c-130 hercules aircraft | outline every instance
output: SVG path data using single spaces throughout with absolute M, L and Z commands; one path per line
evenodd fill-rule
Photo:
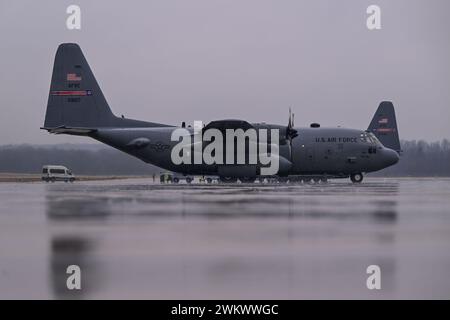
M 287 126 L 262 123 L 252 123 L 242 120 L 223 120 L 213 121 L 197 130 L 183 124 L 179 127 L 163 124 L 116 117 L 112 112 L 78 44 L 67 43 L 59 45 L 55 58 L 49 96 L 43 129 L 51 133 L 87 136 L 162 168 L 187 175 L 218 176 L 222 182 L 253 182 L 257 179 L 272 178 L 294 181 L 324 181 L 328 178 L 345 178 L 350 177 L 352 182 L 359 183 L 363 180 L 363 173 L 377 171 L 395 164 L 399 161 L 400 145 L 394 108 L 392 103 L 388 101 L 381 102 L 367 130 L 336 128 L 322 128 L 316 122 L 307 127 L 294 127 L 293 117 L 290 113 Z M 204 133 L 211 128 L 216 133 L 224 133 L 231 129 L 244 131 L 253 130 L 258 131 L 256 144 L 259 150 L 265 149 L 266 155 L 273 154 L 272 160 L 277 161 L 277 170 L 274 174 L 266 175 L 264 169 L 268 163 L 247 161 L 251 158 L 250 141 L 256 137 L 246 136 L 244 162 L 228 162 L 220 154 L 220 161 L 209 162 L 200 157 L 200 163 L 187 161 L 178 164 L 173 161 L 173 152 L 179 143 L 178 139 L 188 137 L 188 143 L 183 144 L 181 154 L 188 160 L 193 159 L 196 151 L 204 151 L 216 138 L 196 140 L 196 135 Z M 186 133 L 173 140 L 173 133 L 177 130 L 183 129 Z M 233 161 L 236 157 L 237 148 L 233 144 L 231 151 Z M 210 153 L 215 157 L 222 148 L 218 148 Z M 267 139 L 261 139 L 261 132 L 267 133 Z M 269 143 L 269 136 L 276 139 Z

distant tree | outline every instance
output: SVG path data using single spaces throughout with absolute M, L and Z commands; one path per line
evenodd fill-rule
M 401 141 L 402 149 L 403 151 L 401 155 L 399 163 L 393 166 L 372 174 L 370 175 L 379 176 L 446 176 L 446 177 L 450 176 L 450 141 L 444 138 L 442 141 L 429 143 L 421 140 Z
M 99 146 L 97 149 L 68 149 L 58 145 L 51 147 L 45 147 L 25 145 L 0 146 L 0 172 L 27 173 L 40 173 L 43 165 L 51 164 L 58 165 L 64 165 L 70 168 L 75 174 L 90 175 L 140 175 L 151 174 L 161 171 L 161 169 L 112 148 Z

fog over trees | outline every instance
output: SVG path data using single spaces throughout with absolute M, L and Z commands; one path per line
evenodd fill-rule
M 64 165 L 71 169 L 75 174 L 82 175 L 147 175 L 165 171 L 110 147 L 101 145 L 76 145 L 68 144 L 66 145 L 8 145 L 0 146 L 0 172 L 21 173 L 40 173 L 42 166 L 47 164 Z M 392 167 L 370 174 L 374 176 L 450 176 L 450 141 L 446 139 L 439 142 L 407 141 L 401 141 L 403 152 L 399 163 Z
M 26 145 L 9 145 L 0 147 L 0 172 L 29 173 L 40 173 L 43 165 L 51 164 L 54 165 L 63 165 L 71 169 L 76 175 L 145 175 L 159 172 L 163 170 L 142 161 L 129 155 L 112 148 L 100 145 L 60 145 L 48 146 Z
M 372 174 L 370 175 L 379 176 L 417 176 L 421 177 L 430 176 L 450 176 L 450 141 L 444 138 L 442 141 L 438 142 L 412 141 L 401 140 L 402 152 L 399 163 L 393 166 Z

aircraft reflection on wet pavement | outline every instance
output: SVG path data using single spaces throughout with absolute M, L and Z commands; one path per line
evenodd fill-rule
M 250 284 L 265 279 L 262 283 L 284 281 L 278 289 L 261 296 L 302 297 L 290 282 L 307 276 L 317 280 L 322 276 L 314 272 L 314 264 L 325 258 L 320 254 L 308 263 L 305 259 L 312 253 L 301 244 L 298 251 L 292 246 L 297 242 L 311 243 L 339 238 L 342 231 L 327 230 L 319 225 L 342 221 L 360 224 L 395 224 L 397 219 L 397 203 L 395 199 L 387 200 L 380 198 L 387 194 L 396 196 L 400 184 L 394 182 L 366 184 L 357 188 L 346 184 L 310 185 L 305 186 L 253 185 L 218 185 L 214 186 L 192 185 L 189 189 L 175 185 L 122 184 L 58 186 L 49 186 L 46 198 L 47 218 L 69 232 L 54 234 L 51 240 L 50 273 L 54 297 L 63 298 L 108 297 L 141 297 L 141 289 L 150 297 L 200 297 L 212 290 L 220 297 L 235 296 L 225 284 L 231 276 Z M 81 267 L 86 285 L 81 292 L 68 290 L 64 284 L 67 277 L 65 269 L 71 263 Z M 395 271 L 395 258 L 385 253 L 375 261 L 383 268 L 384 289 L 390 288 Z M 396 239 L 392 229 L 385 230 L 376 226 L 377 232 L 370 232 L 369 241 L 376 246 L 392 244 Z M 335 272 L 342 273 L 343 268 L 355 269 L 351 265 L 355 263 L 361 267 L 370 262 L 368 257 L 346 259 L 333 255 L 327 259 L 334 264 L 338 262 Z M 132 290 L 117 292 L 117 287 L 104 280 L 112 275 L 122 278 L 118 283 L 128 283 Z M 367 201 L 349 206 L 349 199 L 357 195 L 367 197 Z M 179 289 L 183 287 L 195 285 L 192 276 L 200 282 L 199 292 Z M 212 289 L 208 282 L 221 284 L 222 289 Z M 300 280 L 309 287 L 314 288 L 313 280 Z M 119 262 L 120 258 L 129 256 L 130 260 Z M 126 231 L 132 224 L 133 233 Z M 134 270 L 132 275 L 124 270 Z
M 450 205 L 450 179 L 396 179 L 368 178 L 365 184 L 353 184 L 342 181 L 325 184 L 244 184 L 236 185 L 218 184 L 206 186 L 200 183 L 188 186 L 154 184 L 148 179 L 81 182 L 77 184 L 0 184 L 0 298 L 133 298 L 176 299 L 213 298 L 255 299 L 348 298 L 449 298 L 450 280 L 447 275 L 450 264 L 450 222 L 448 209 Z M 82 291 L 69 291 L 65 286 L 68 275 L 65 271 L 68 265 L 80 265 L 82 278 Z M 366 270 L 369 265 L 379 265 L 382 273 L 381 290 L 368 290 L 366 286 L 367 275 Z

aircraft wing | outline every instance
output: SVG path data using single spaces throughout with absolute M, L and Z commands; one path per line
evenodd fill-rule
M 204 130 L 213 129 L 217 129 L 221 131 L 228 129 L 241 129 L 246 130 L 252 128 L 254 128 L 254 126 L 244 120 L 228 119 L 224 120 L 218 120 L 212 121 L 206 125 L 203 129 Z

